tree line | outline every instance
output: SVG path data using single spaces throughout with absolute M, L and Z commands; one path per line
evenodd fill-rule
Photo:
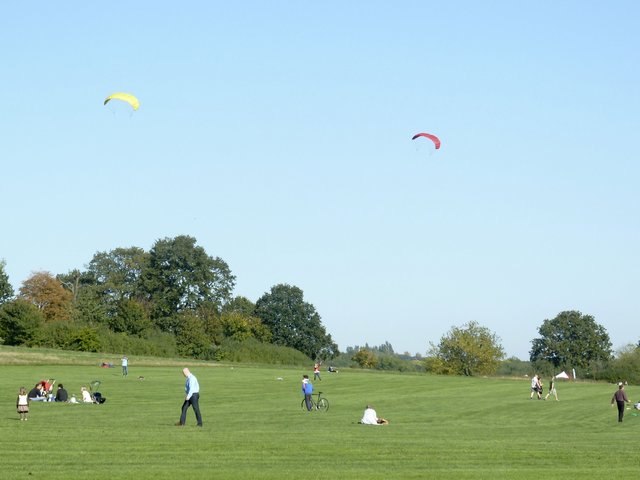
M 333 362 L 342 367 L 351 363 L 367 369 L 411 371 L 424 371 L 437 374 L 473 376 L 488 375 L 523 376 L 537 373 L 552 377 L 564 370 L 572 374 L 575 369 L 579 378 L 640 383 L 640 343 L 628 345 L 614 355 L 609 336 L 604 327 L 596 322 L 594 317 L 577 311 L 563 311 L 553 318 L 544 320 L 538 331 L 540 336 L 532 340 L 529 359 L 506 358 L 499 338 L 487 328 L 472 321 L 460 327 L 453 327 L 436 343 L 431 343 L 425 357 L 394 353 L 392 345 L 387 342 L 379 346 L 349 347 Z
M 560 312 L 555 318 L 544 320 L 532 345 L 528 361 L 505 357 L 500 340 L 493 332 L 475 322 L 452 328 L 436 343 L 430 343 L 426 356 L 396 353 L 388 342 L 375 348 L 368 345 L 349 347 L 342 353 L 323 325 L 315 306 L 305 301 L 301 288 L 285 284 L 275 285 L 255 302 L 241 296 L 234 296 L 235 278 L 225 260 L 211 256 L 190 235 L 157 240 L 148 252 L 138 247 L 120 248 L 95 254 L 86 267 L 55 275 L 48 272 L 35 272 L 23 282 L 18 293 L 14 292 L 4 268 L 4 262 L 0 260 L 0 343 L 11 345 L 40 346 L 90 351 L 171 356 L 177 355 L 202 359 L 226 359 L 286 363 L 303 363 L 309 360 L 331 360 L 334 365 L 405 371 L 426 371 L 438 374 L 477 375 L 542 373 L 546 375 L 576 368 L 584 378 L 623 379 L 640 382 L 640 343 L 626 347 L 615 355 L 606 329 L 591 316 L 577 311 Z
M 14 292 L 4 269 L 4 262 L 0 263 L 0 336 L 2 343 L 9 345 L 46 346 L 92 351 L 124 351 L 168 355 L 173 354 L 203 359 L 219 359 L 225 352 L 225 346 L 251 341 L 255 345 L 270 345 L 294 350 L 311 359 L 329 358 L 338 354 L 338 347 L 327 332 L 315 307 L 306 301 L 300 288 L 286 284 L 275 285 L 254 303 L 245 297 L 233 295 L 236 279 L 224 259 L 211 256 L 190 235 L 157 240 L 148 252 L 138 247 L 120 248 L 96 253 L 85 268 L 54 275 L 48 272 L 35 272 L 23 282 L 18 292 Z

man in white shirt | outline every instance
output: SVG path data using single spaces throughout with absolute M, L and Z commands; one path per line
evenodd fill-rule
M 383 418 L 378 418 L 376 412 L 371 405 L 367 405 L 362 418 L 359 423 L 369 425 L 384 425 L 389 424 L 387 420 Z
M 531 388 L 530 399 L 533 399 L 534 393 L 536 394 L 538 399 L 542 399 L 541 392 L 542 391 L 539 374 L 538 376 L 537 374 L 532 377 L 531 382 Z
M 121 362 L 122 370 L 122 374 L 123 376 L 127 376 L 128 374 L 128 358 L 126 355 L 122 357 Z
M 189 406 L 193 407 L 197 422 L 197 426 L 202 427 L 202 419 L 199 407 L 199 384 L 197 378 L 190 372 L 188 368 L 183 368 L 183 374 L 186 378 L 185 389 L 185 399 L 182 406 L 180 421 L 175 425 L 180 426 L 184 426 L 186 421 L 186 417 Z

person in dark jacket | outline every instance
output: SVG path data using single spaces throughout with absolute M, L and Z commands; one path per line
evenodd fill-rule
M 625 407 L 625 403 L 631 403 L 627 396 L 624 390 L 624 385 L 621 381 L 618 384 L 618 390 L 614 394 L 611 401 L 611 405 L 617 404 L 618 414 L 618 422 L 622 422 L 624 414 Z
M 56 403 L 57 402 L 67 402 L 68 400 L 68 393 L 64 387 L 63 388 L 63 384 L 59 384 L 58 387 L 55 398 Z
M 38 382 L 33 389 L 32 388 L 28 394 L 28 396 L 29 400 L 34 401 L 45 401 L 46 397 L 44 395 L 43 386 L 39 383 Z

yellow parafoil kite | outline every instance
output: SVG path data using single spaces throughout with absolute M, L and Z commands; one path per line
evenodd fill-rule
M 125 102 L 131 105 L 134 111 L 138 109 L 140 104 L 138 99 L 134 95 L 126 93 L 121 92 L 117 92 L 107 97 L 104 101 L 105 106 L 109 101 L 117 99 Z

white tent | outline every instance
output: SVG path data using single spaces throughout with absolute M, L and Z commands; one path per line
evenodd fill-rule
M 569 379 L 570 378 L 568 374 L 564 371 L 562 371 L 562 372 L 556 375 L 555 378 Z

